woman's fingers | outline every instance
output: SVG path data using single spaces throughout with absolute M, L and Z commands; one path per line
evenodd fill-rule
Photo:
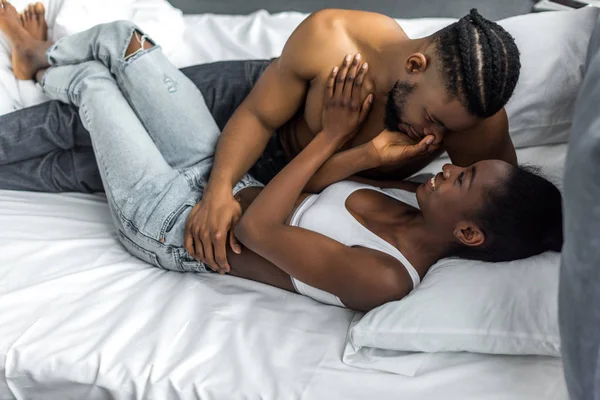
M 362 87 L 367 73 L 369 68 L 368 63 L 364 62 L 358 70 L 354 83 L 352 90 L 352 99 L 353 103 L 357 105 L 361 104 Z
M 365 100 L 364 100 L 360 111 L 359 118 L 359 125 L 363 123 L 370 110 L 373 100 L 373 94 L 369 94 Z
M 327 98 L 329 99 L 333 98 L 335 89 L 335 85 L 337 76 L 339 71 L 339 67 L 335 66 L 330 74 L 329 78 L 328 79 L 326 88 Z
M 430 148 L 429 148 L 435 139 L 433 135 L 427 135 L 429 136 L 424 137 L 420 142 L 412 146 L 410 146 L 410 150 L 411 156 L 416 156 L 424 154 L 428 152 L 429 152 Z
M 341 100 L 344 92 L 344 85 L 351 63 L 352 59 L 352 55 L 347 55 L 344 59 L 342 65 L 335 81 L 335 92 L 334 97 L 335 97 Z
M 355 82 L 356 77 L 357 77 L 360 65 L 361 56 L 358 52 L 353 58 L 349 67 L 344 84 L 344 88 L 343 93 L 344 99 L 350 101 L 352 94 L 354 90 Z

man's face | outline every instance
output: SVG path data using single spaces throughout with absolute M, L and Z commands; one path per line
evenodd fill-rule
M 470 115 L 458 98 L 449 98 L 446 90 L 440 79 L 433 74 L 438 75 L 436 71 L 429 71 L 420 75 L 416 83 L 409 80 L 397 81 L 389 93 L 386 108 L 385 125 L 386 129 L 403 132 L 416 141 L 420 140 L 427 135 L 435 135 L 436 143 L 442 140 L 446 131 L 460 131 L 471 127 L 479 120 L 475 117 Z

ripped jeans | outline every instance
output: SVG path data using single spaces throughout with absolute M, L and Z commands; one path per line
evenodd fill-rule
M 158 267 L 178 271 L 204 272 L 208 270 L 204 264 L 194 260 L 183 248 L 186 219 L 194 205 L 200 200 L 209 175 L 220 130 L 210 113 L 200 91 L 191 81 L 169 62 L 157 45 L 125 58 L 125 52 L 135 33 L 154 44 L 139 28 L 126 20 L 96 26 L 86 31 L 61 39 L 48 49 L 47 56 L 51 66 L 44 75 L 40 83 L 48 97 L 77 106 L 83 125 L 89 132 L 114 223 L 117 228 L 119 240 L 129 252 L 140 259 Z M 263 186 L 247 174 L 234 188 L 234 193 L 248 186 Z

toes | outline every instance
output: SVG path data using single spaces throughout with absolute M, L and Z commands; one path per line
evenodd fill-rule
M 13 5 L 6 0 L 0 0 L 0 13 L 6 14 L 7 12 L 8 11 L 13 12 L 13 10 L 16 14 L 16 11 Z
M 15 11 L 16 13 L 16 10 L 12 4 L 6 0 L 2 0 L 2 8 L 4 8 L 8 10 Z
M 45 8 L 42 2 L 37 2 L 34 6 L 35 13 L 39 16 L 45 16 Z

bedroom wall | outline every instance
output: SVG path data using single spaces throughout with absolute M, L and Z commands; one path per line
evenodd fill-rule
M 206 13 L 233 14 L 247 14 L 259 9 L 265 9 L 271 12 L 277 12 L 293 10 L 304 12 L 312 12 L 324 8 L 339 8 L 358 9 L 383 13 L 396 18 L 439 17 L 459 17 L 467 13 L 471 8 L 476 7 L 485 17 L 495 20 L 530 12 L 534 1 L 530 0 L 168 0 L 174 5 L 189 14 Z

